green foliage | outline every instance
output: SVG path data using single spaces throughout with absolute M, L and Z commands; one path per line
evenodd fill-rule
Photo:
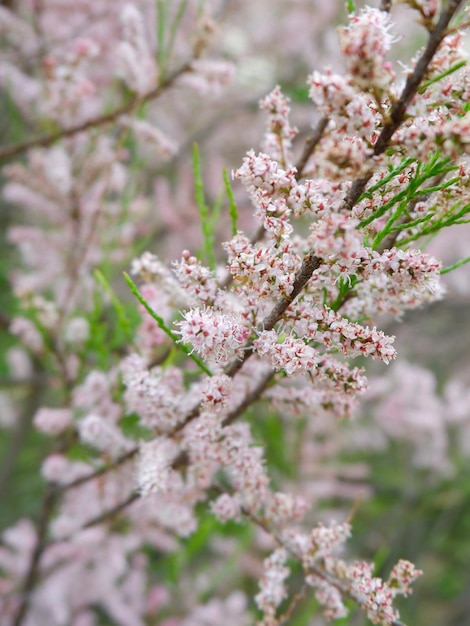
M 107 294 L 109 295 L 111 302 L 117 316 L 118 327 L 122 334 L 123 342 L 130 342 L 132 346 L 136 323 L 136 316 L 132 315 L 133 319 L 131 319 L 129 307 L 124 304 L 116 295 L 108 282 L 100 271 L 96 270 L 94 275 L 96 280 Z
M 232 521 L 223 524 L 214 516 L 206 506 L 200 505 L 197 510 L 198 526 L 194 533 L 181 542 L 179 549 L 159 558 L 157 563 L 154 559 L 155 567 L 154 574 L 158 579 L 175 586 L 181 584 L 181 580 L 188 577 L 195 578 L 200 570 L 206 574 L 208 570 L 207 563 L 214 559 L 214 565 L 211 578 L 206 580 L 205 587 L 198 599 L 202 602 L 208 600 L 215 590 L 219 589 L 225 583 L 233 584 L 239 558 L 248 548 L 252 540 L 253 531 L 250 526 Z M 217 538 L 228 539 L 234 538 L 236 546 L 230 556 L 221 563 L 219 558 L 215 555 L 211 545 Z
M 67 457 L 71 460 L 85 463 L 89 464 L 91 460 L 99 458 L 99 453 L 94 449 L 90 446 L 79 441 L 73 441 L 67 449 Z M 92 465 L 90 465 L 90 472 L 93 470 Z
M 11 94 L 11 87 L 7 84 L 6 88 L 2 92 L 1 106 L 3 110 L 2 115 L 3 120 L 8 121 L 8 126 L 6 130 L 3 130 L 2 135 L 6 135 L 8 138 L 8 142 L 15 143 L 19 143 L 24 140 L 26 133 L 25 122 L 19 108 Z
M 195 190 L 195 199 L 198 207 L 201 223 L 201 227 L 203 235 L 203 253 L 209 267 L 214 270 L 216 265 L 214 247 L 214 230 L 220 208 L 220 204 L 215 206 L 211 212 L 206 203 L 201 169 L 199 149 L 195 143 L 192 150 L 193 164 L 193 171 Z
M 178 4 L 172 0 L 156 0 L 156 15 L 157 21 L 156 25 L 157 33 L 157 59 L 160 76 L 160 80 L 164 79 L 167 72 L 167 66 L 172 54 L 178 30 L 188 5 L 188 0 L 181 0 Z M 173 16 L 170 15 L 170 9 L 176 6 Z
M 0 507 L 0 531 L 15 523 L 19 519 L 26 517 L 36 518 L 38 514 L 42 496 L 45 488 L 44 482 L 38 470 L 50 446 L 50 441 L 35 430 L 29 430 L 20 453 L 16 459 L 14 469 L 11 475 L 6 493 L 2 495 L 2 503 Z M 0 430 L 0 458 L 3 463 L 8 454 L 12 439 L 12 432 Z
M 330 303 L 330 308 L 335 311 L 338 311 L 349 295 L 353 290 L 356 285 L 359 281 L 356 276 L 352 276 L 349 280 L 340 278 L 338 282 L 338 293 L 337 297 L 334 302 Z M 324 302 L 325 306 L 329 303 Z
M 457 222 L 459 215 L 451 213 L 447 219 L 434 220 L 434 213 L 430 210 L 425 216 L 412 220 L 409 213 L 408 207 L 429 194 L 441 191 L 460 181 L 458 176 L 437 184 L 425 185 L 430 181 L 434 182 L 449 173 L 458 169 L 456 165 L 451 165 L 449 157 L 442 157 L 437 151 L 427 163 L 416 162 L 416 170 L 412 175 L 407 186 L 382 205 L 368 217 L 361 221 L 359 226 L 363 228 L 378 219 L 388 215 L 386 224 L 375 237 L 372 245 L 376 250 L 381 243 L 391 232 L 407 229 L 421 225 L 417 233 L 409 236 L 405 241 L 401 240 L 400 245 L 407 243 L 436 230 Z M 386 184 L 403 172 L 413 163 L 414 159 L 405 159 L 399 166 L 390 172 L 390 174 L 362 194 L 361 199 L 373 197 L 373 193 L 382 189 L 386 190 Z
M 145 440 L 149 439 L 152 433 L 150 429 L 141 425 L 140 418 L 137 414 L 133 413 L 123 416 L 119 421 L 119 425 L 122 430 L 123 434 L 127 437 L 137 440 Z
M 260 414 L 259 407 L 255 416 L 251 421 L 251 425 L 255 442 L 258 441 L 263 442 L 266 458 L 270 467 L 274 472 L 273 478 L 284 476 L 293 478 L 296 474 L 296 461 L 290 454 L 289 448 L 285 445 L 284 436 L 284 430 L 282 417 L 267 410 Z
M 453 264 L 445 268 L 442 268 L 440 272 L 441 274 L 445 274 L 450 272 L 470 262 L 470 256 L 460 260 Z
M 309 85 L 300 85 L 296 84 L 285 86 L 283 89 L 284 93 L 290 98 L 293 103 L 310 103 L 309 90 Z
M 380 179 L 376 184 L 369 187 L 362 194 L 359 199 L 359 203 L 366 198 L 372 199 L 375 192 L 383 188 L 397 176 L 403 172 L 415 162 L 414 158 L 409 157 L 402 160 L 399 166 L 390 169 L 389 174 Z M 382 215 L 388 210 L 389 206 L 382 206 L 369 217 L 360 222 L 359 227 L 362 228 L 370 223 Z M 391 205 L 392 207 L 395 202 Z
M 84 374 L 91 366 L 105 371 L 114 365 L 117 360 L 122 357 L 122 351 L 128 347 L 134 345 L 134 337 L 136 329 L 140 321 L 140 316 L 134 302 L 127 302 L 118 298 L 109 282 L 101 271 L 96 270 L 94 276 L 99 288 L 94 291 L 93 298 L 93 309 L 87 314 L 87 319 L 90 329 L 89 337 L 83 348 L 76 348 L 76 353 L 81 357 Z
M 422 83 L 422 84 L 418 89 L 418 94 L 423 94 L 429 86 L 438 82 L 444 78 L 454 73 L 468 64 L 463 60 L 457 63 L 456 63 L 445 71 L 438 75 L 427 81 Z
M 237 234 L 238 230 L 237 223 L 238 225 L 238 211 L 235 199 L 231 185 L 228 175 L 227 171 L 224 167 L 223 172 L 223 177 L 226 194 L 228 199 L 228 203 L 229 213 L 231 220 L 231 233 L 233 237 Z

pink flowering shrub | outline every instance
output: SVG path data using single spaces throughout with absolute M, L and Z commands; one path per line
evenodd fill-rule
M 29 135 L 2 148 L 4 201 L 22 213 L 7 229 L 7 242 L 16 251 L 6 273 L 16 302 L 1 315 L 11 343 L 6 358 L 10 375 L 29 390 L 31 403 L 11 391 L 1 424 L 6 430 L 18 422 L 1 474 L 0 489 L 6 491 L 12 467 L 31 427 L 40 434 L 41 497 L 32 516 L 20 515 L 3 531 L 0 547 L 0 615 L 8 626 L 188 625 L 230 623 L 276 626 L 304 616 L 335 621 L 358 611 L 372 624 L 402 625 L 396 599 L 408 595 L 422 571 L 401 554 L 385 573 L 347 543 L 354 535 L 354 513 L 360 494 L 371 494 L 369 464 L 356 453 L 360 436 L 368 453 L 400 439 L 411 445 L 414 465 L 442 476 L 453 472 L 446 448 L 449 421 L 467 431 L 460 409 L 465 390 L 449 383 L 440 399 L 428 375 L 399 362 L 367 391 L 369 360 L 388 364 L 396 358 L 395 337 L 384 330 L 386 319 L 444 298 L 442 275 L 451 269 L 424 249 L 428 238 L 469 220 L 469 74 L 462 37 L 470 18 L 457 2 L 406 2 L 427 33 L 424 45 L 406 65 L 398 66 L 392 52 L 401 38 L 389 3 L 354 9 L 338 32 L 340 57 L 323 72 L 316 66 L 308 77 L 305 97 L 293 102 L 275 83 L 260 102 L 266 128 L 261 138 L 251 120 L 240 130 L 227 116 L 232 102 L 250 109 L 250 87 L 239 68 L 262 57 L 257 47 L 277 33 L 279 16 L 286 16 L 285 32 L 301 22 L 308 3 L 269 3 L 276 17 L 244 42 L 241 25 L 265 3 L 252 3 L 150 2 L 32 3 L 25 0 L 0 9 L 0 27 L 6 42 L 0 73 L 5 101 Z M 202 134 L 203 150 L 194 145 L 190 167 L 187 147 Z M 314 127 L 307 135 L 292 122 L 298 110 L 299 125 Z M 419 381 L 426 403 L 413 396 Z M 455 418 L 443 418 L 444 402 Z M 307 51 L 296 60 L 311 63 Z

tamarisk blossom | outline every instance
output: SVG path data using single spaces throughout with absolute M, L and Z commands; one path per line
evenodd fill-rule
M 262 299 L 274 296 L 279 293 L 289 294 L 292 289 L 295 273 L 300 268 L 300 258 L 288 241 L 277 244 L 271 240 L 269 245 L 264 241 L 253 245 L 245 235 L 239 234 L 223 246 L 228 254 L 228 268 L 236 282 L 244 286 L 242 291 L 256 293 L 257 297 Z
M 398 130 L 397 141 L 403 144 L 408 154 L 415 155 L 422 159 L 438 148 L 445 154 L 457 160 L 462 153 L 469 153 L 468 135 L 469 125 L 469 114 L 460 103 L 468 101 L 470 93 L 470 71 L 468 65 L 468 55 L 463 45 L 461 34 L 458 33 L 448 37 L 429 66 L 425 76 L 428 86 L 420 98 L 415 98 L 410 108 L 414 118 L 414 122 Z M 452 80 L 445 76 L 446 72 L 452 72 Z M 444 78 L 438 79 L 443 74 Z
M 408 595 L 410 590 L 409 584 L 422 574 L 414 565 L 401 559 L 394 567 L 387 582 L 372 576 L 372 565 L 361 562 L 353 564 L 350 568 L 348 574 L 352 593 L 357 596 L 362 606 L 366 611 L 369 618 L 373 624 L 395 623 L 399 618 L 399 612 L 392 607 L 392 600 L 398 595 Z
M 122 127 L 132 130 L 137 140 L 140 140 L 141 143 L 150 147 L 155 147 L 159 154 L 166 158 L 171 158 L 176 154 L 178 147 L 175 141 L 171 139 L 162 131 L 158 127 L 144 120 L 139 120 L 129 116 L 125 116 L 119 121 Z
M 284 582 L 291 572 L 285 565 L 288 555 L 285 549 L 281 548 L 271 554 L 264 562 L 264 572 L 260 582 L 260 593 L 254 598 L 257 604 L 264 614 L 263 624 L 267 626 L 271 624 L 276 624 L 275 613 L 277 608 L 288 595 L 287 589 Z
M 42 103 L 46 115 L 57 121 L 61 125 L 68 126 L 80 120 L 88 119 L 96 115 L 101 105 L 99 93 L 96 85 L 92 78 L 92 72 L 90 67 L 99 54 L 99 47 L 93 39 L 81 38 L 75 41 L 70 51 L 61 58 L 56 58 L 52 56 L 46 57 L 44 61 L 46 77 L 44 88 L 44 96 Z
M 248 600 L 244 593 L 240 591 L 234 591 L 229 596 L 224 599 L 214 598 L 203 604 L 198 605 L 186 616 L 180 622 L 181 626 L 216 626 L 222 622 L 227 626 L 248 626 L 251 622 L 251 617 L 248 611 Z
M 280 87 L 276 86 L 272 92 L 260 101 L 260 108 L 266 112 L 268 116 L 267 121 L 267 128 L 263 138 L 262 148 L 263 152 L 267 153 L 273 159 L 281 164 L 285 167 L 292 164 L 292 140 L 298 134 L 298 129 L 290 125 L 289 115 L 291 110 L 289 99 L 282 92 Z
M 137 482 L 140 490 L 143 496 L 155 493 L 168 491 L 171 485 L 177 481 L 178 476 L 171 468 L 171 463 L 179 451 L 176 443 L 169 439 L 165 438 L 159 438 L 149 442 L 144 442 L 140 445 L 137 466 Z
M 250 150 L 243 161 L 243 165 L 234 173 L 234 177 L 240 180 L 247 191 L 255 198 L 262 196 L 263 192 L 271 199 L 284 196 L 295 184 L 295 172 L 293 169 L 285 170 L 273 159 L 269 155 L 262 153 L 256 155 L 254 150 Z
M 358 89 L 374 93 L 376 89 L 386 93 L 395 76 L 391 68 L 391 63 L 386 61 L 386 55 L 398 38 L 392 32 L 392 26 L 389 14 L 370 7 L 365 7 L 360 13 L 351 16 L 349 26 L 340 29 L 339 34 L 341 49 L 349 73 L 352 77 L 353 83 Z
M 191 62 L 191 72 L 186 73 L 177 80 L 179 84 L 190 89 L 200 96 L 217 96 L 221 94 L 223 88 L 232 82 L 234 74 L 234 68 L 233 64 L 227 61 L 216 59 L 205 59 L 196 59 Z
M 100 450 L 106 451 L 114 457 L 117 457 L 127 450 L 131 449 L 133 446 L 132 442 L 123 436 L 122 431 L 115 425 L 104 419 L 100 415 L 89 414 L 80 421 L 78 425 L 78 431 L 80 439 L 82 442 Z
M 181 399 L 184 391 L 183 378 L 181 369 L 169 367 L 164 370 L 158 367 L 154 367 L 149 371 L 147 367 L 147 361 L 143 358 L 136 355 L 131 355 L 122 361 L 121 368 L 124 383 L 126 387 L 124 398 L 127 412 L 138 414 L 140 423 L 144 426 L 163 433 L 174 428 L 181 418 L 181 414 L 184 409 Z
M 422 574 L 414 565 L 401 559 L 393 568 L 387 581 L 372 576 L 373 565 L 363 562 L 356 562 L 349 565 L 337 557 L 336 553 L 342 549 L 351 532 L 351 525 L 333 522 L 328 526 L 318 525 L 308 534 L 292 529 L 284 532 L 282 536 L 283 548 L 277 549 L 264 562 L 264 572 L 260 582 L 261 591 L 255 598 L 258 605 L 264 614 L 262 623 L 268 625 L 278 623 L 275 617 L 276 610 L 288 594 L 284 581 L 291 572 L 285 565 L 289 556 L 294 556 L 301 561 L 305 574 L 307 584 L 314 588 L 315 596 L 322 606 L 326 617 L 331 620 L 348 615 L 343 602 L 345 596 L 353 597 L 364 609 L 373 624 L 394 624 L 399 618 L 399 613 L 392 606 L 393 599 L 398 595 L 408 595 L 410 589 L 409 584 Z M 324 565 L 320 570 L 319 564 Z
M 65 431 L 72 426 L 73 422 L 72 417 L 72 412 L 68 409 L 58 409 L 41 407 L 35 415 L 33 419 L 36 428 L 41 431 L 51 435 L 57 435 Z
M 219 296 L 221 291 L 212 272 L 206 267 L 195 256 L 191 255 L 189 251 L 186 250 L 182 252 L 181 261 L 173 263 L 173 273 L 188 298 L 192 302 L 197 302 L 205 306 L 215 305 Z
M 139 310 L 142 320 L 136 332 L 135 342 L 140 354 L 149 362 L 163 349 L 168 346 L 168 337 L 155 320 L 148 312 L 142 304 L 139 304 Z M 146 283 L 141 286 L 141 292 L 146 301 L 153 309 L 158 311 L 158 314 L 163 320 L 168 321 L 172 314 L 172 310 L 167 293 L 160 287 L 154 283 Z
M 127 2 L 121 13 L 122 40 L 119 44 L 117 49 L 118 71 L 121 77 L 130 89 L 141 96 L 151 91 L 157 85 L 157 69 L 154 57 L 151 51 L 145 31 L 144 19 L 138 8 L 133 4 Z
M 199 355 L 211 362 L 225 364 L 235 355 L 239 354 L 245 341 L 249 335 L 249 329 L 238 319 L 234 315 L 207 309 L 193 309 L 185 313 L 182 320 L 176 323 L 179 329 L 175 332 L 181 336 L 181 341 L 185 343 L 191 343 Z

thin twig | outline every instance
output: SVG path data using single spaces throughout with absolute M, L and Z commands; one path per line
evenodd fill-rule
M 47 147 L 62 139 L 73 136 L 79 133 L 115 122 L 120 117 L 130 113 L 137 105 L 156 99 L 170 87 L 183 74 L 191 71 L 191 62 L 187 62 L 165 78 L 155 89 L 140 97 L 135 96 L 128 102 L 110 112 L 91 119 L 71 127 L 59 129 L 58 131 L 31 139 L 24 142 L 3 148 L 0 152 L 0 163 L 7 161 L 23 153 L 32 148 L 39 147 Z
M 123 454 L 110 464 L 104 465 L 92 472 L 60 487 L 61 492 L 70 490 L 106 474 L 109 471 L 115 469 L 134 457 L 138 451 L 138 447 L 135 447 Z
M 273 379 L 276 373 L 274 369 L 268 369 L 260 378 L 255 387 L 248 392 L 244 397 L 241 403 L 225 416 L 222 421 L 222 426 L 225 427 L 231 424 L 241 415 L 245 412 L 245 410 L 257 401 Z
M 279 299 L 271 311 L 266 317 L 258 326 L 258 331 L 267 330 L 272 330 L 279 321 L 286 310 L 294 301 L 311 277 L 314 271 L 320 267 L 322 260 L 309 252 L 304 258 L 300 269 L 295 278 L 292 290 L 290 294 Z M 253 353 L 253 340 L 250 340 L 245 344 L 242 356 L 234 360 L 225 368 L 225 375 L 232 377 L 239 371 L 245 362 Z
M 297 171 L 295 176 L 296 180 L 302 179 L 306 165 L 310 157 L 313 153 L 316 147 L 320 141 L 328 125 L 329 120 L 326 116 L 322 116 L 318 122 L 316 127 L 311 135 L 306 139 L 303 151 L 295 166 Z
M 288 607 L 282 615 L 277 619 L 276 623 L 278 626 L 282 626 L 285 624 L 287 624 L 292 617 L 294 611 L 305 596 L 306 592 L 309 587 L 308 583 L 304 583 L 299 591 L 295 594 L 290 602 Z
M 126 499 L 112 508 L 107 510 L 86 522 L 80 529 L 81 530 L 87 529 L 110 519 L 111 519 L 120 512 L 125 509 L 131 504 L 139 499 L 140 495 L 136 490 L 130 494 Z

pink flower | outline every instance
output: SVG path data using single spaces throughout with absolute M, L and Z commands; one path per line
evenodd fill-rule
M 177 474 L 171 468 L 171 463 L 179 451 L 178 445 L 173 441 L 167 438 L 161 437 L 148 442 L 142 442 L 139 447 L 139 454 L 136 466 L 136 478 L 139 490 L 143 496 L 158 493 L 164 493 L 170 488 L 172 480 Z
M 274 616 L 276 609 L 287 596 L 287 589 L 284 581 L 289 576 L 290 572 L 289 568 L 284 565 L 287 559 L 287 552 L 281 548 L 271 554 L 264 562 L 264 572 L 259 584 L 260 591 L 255 598 L 257 606 L 265 613 L 267 618 Z
M 267 127 L 262 144 L 263 151 L 267 153 L 275 160 L 286 165 L 290 164 L 291 156 L 292 140 L 298 132 L 297 127 L 291 127 L 289 120 L 290 108 L 290 100 L 282 94 L 280 87 L 276 86 L 273 91 L 260 101 L 260 108 L 266 111 L 268 115 L 267 122 Z
M 123 39 L 119 44 L 117 50 L 118 70 L 119 74 L 131 90 L 142 96 L 149 92 L 156 86 L 157 78 L 157 67 L 151 51 L 148 44 L 143 17 L 136 5 L 128 3 L 122 11 L 121 18 Z
M 180 328 L 177 332 L 181 337 L 180 341 L 184 343 L 191 343 L 195 351 L 204 358 L 214 362 L 223 364 L 239 352 L 250 333 L 249 329 L 233 314 L 215 311 L 208 308 L 202 309 L 193 309 L 183 314 L 183 319 L 175 324 Z
M 57 435 L 62 433 L 73 425 L 73 415 L 71 409 L 49 408 L 43 407 L 37 411 L 33 419 L 34 426 L 39 430 L 50 435 Z
M 241 499 L 239 494 L 235 494 L 232 496 L 228 494 L 221 494 L 211 505 L 212 512 L 223 522 L 230 520 L 236 520 L 240 518 L 241 512 Z
M 366 7 L 359 14 L 350 16 L 350 23 L 347 27 L 340 30 L 341 49 L 347 64 L 347 68 L 358 88 L 371 91 L 376 87 L 383 89 L 387 89 L 394 78 L 394 74 L 384 58 L 397 38 L 391 34 L 391 24 L 389 14 L 379 9 Z

